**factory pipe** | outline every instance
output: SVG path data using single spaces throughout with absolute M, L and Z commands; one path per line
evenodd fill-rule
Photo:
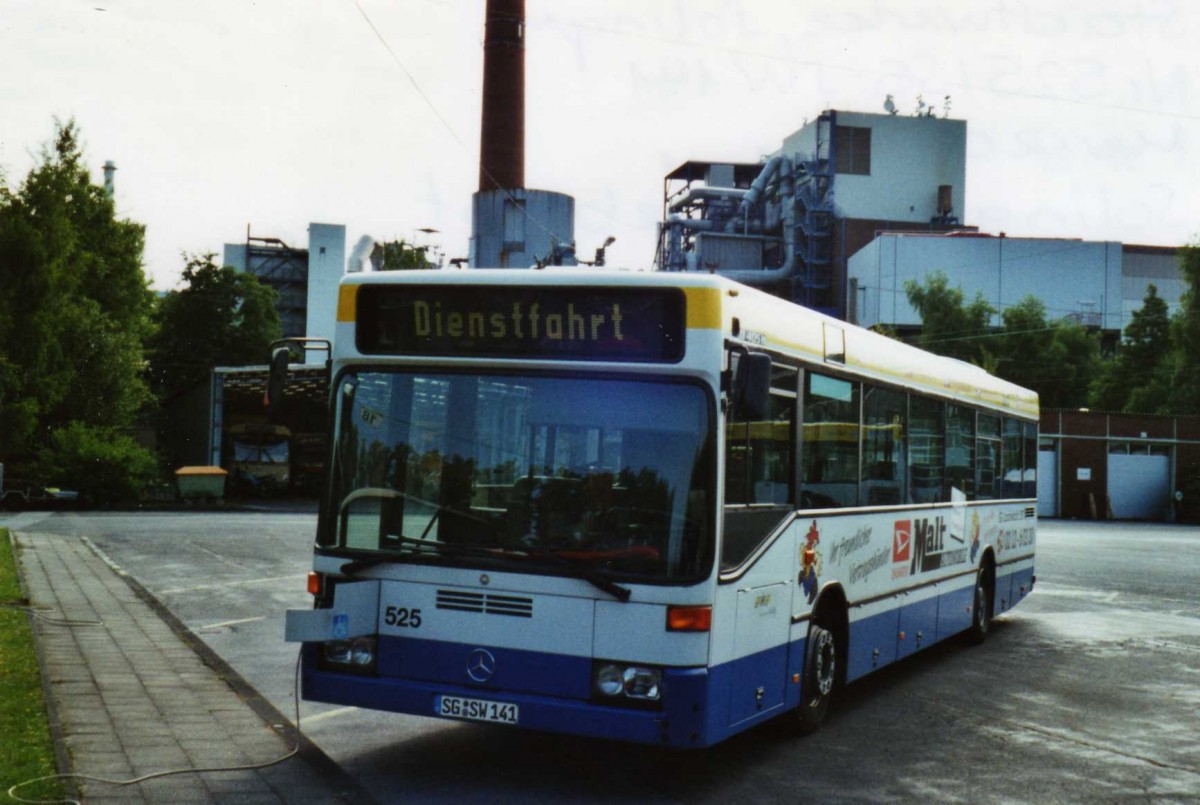
M 781 184 L 781 205 L 783 212 L 783 226 L 785 257 L 783 264 L 773 269 L 721 271 L 721 276 L 752 286 L 767 285 L 789 279 L 794 272 L 797 264 L 795 208 L 796 204 L 792 162 L 788 157 L 776 155 L 769 160 L 752 184 L 750 190 L 742 201 L 741 213 L 746 215 L 778 172 Z
M 703 199 L 733 199 L 742 198 L 750 191 L 739 188 L 699 186 L 689 188 L 670 202 L 669 208 L 670 212 L 676 212 L 694 202 Z

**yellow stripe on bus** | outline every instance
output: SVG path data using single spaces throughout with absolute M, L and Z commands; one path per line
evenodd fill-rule
M 718 329 L 722 327 L 721 312 L 721 290 L 716 288 L 692 288 L 684 288 L 686 299 L 686 324 L 688 329 Z
M 339 293 L 337 309 L 337 322 L 354 322 L 356 319 L 356 312 L 357 286 L 343 286 L 339 288 Z

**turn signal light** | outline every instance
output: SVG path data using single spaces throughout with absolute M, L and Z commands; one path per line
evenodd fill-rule
M 307 592 L 312 595 L 315 596 L 319 594 L 321 590 L 322 575 L 314 571 L 310 571 L 307 576 Z
M 711 605 L 674 605 L 667 608 L 667 631 L 709 632 L 711 628 L 712 616 Z

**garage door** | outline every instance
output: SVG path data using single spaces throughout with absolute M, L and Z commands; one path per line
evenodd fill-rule
M 1037 469 L 1037 479 L 1038 513 L 1039 517 L 1057 517 L 1059 513 L 1057 496 L 1058 490 L 1058 460 L 1057 443 L 1049 445 L 1041 445 L 1038 452 Z
M 1170 458 L 1166 455 L 1128 455 L 1111 452 L 1108 457 L 1108 488 L 1113 516 L 1120 519 L 1168 520 L 1170 511 Z

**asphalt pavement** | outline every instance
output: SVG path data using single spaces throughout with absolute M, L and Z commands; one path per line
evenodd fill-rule
M 28 596 L 59 767 L 77 794 L 87 803 L 317 803 L 371 800 L 356 782 L 294 728 L 292 724 L 131 577 L 123 572 L 85 538 L 19 531 L 14 535 L 19 567 Z

